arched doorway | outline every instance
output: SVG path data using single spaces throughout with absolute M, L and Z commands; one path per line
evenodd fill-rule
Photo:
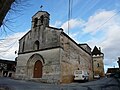
M 41 54 L 36 53 L 31 56 L 30 57 L 27 62 L 27 70 L 26 75 L 28 79 L 38 78 L 42 78 L 43 73 L 42 75 L 43 71 L 44 64 L 45 62 L 43 56 L 39 55 Z M 37 73 L 38 73 L 38 74 L 37 75 Z
M 42 62 L 39 60 L 38 59 L 35 63 L 34 68 L 33 78 L 41 78 L 42 76 Z

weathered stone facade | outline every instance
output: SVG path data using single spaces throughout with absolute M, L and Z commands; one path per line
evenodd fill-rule
M 101 51 L 100 49 L 99 49 L 95 46 L 92 52 L 93 58 L 93 67 L 94 75 L 100 75 L 100 77 L 104 77 L 105 76 L 104 69 L 104 65 L 103 61 L 104 59 L 104 55 Z
M 32 18 L 32 26 L 30 31 L 22 37 L 19 41 L 19 52 L 17 60 L 16 78 L 19 79 L 33 80 L 37 80 L 42 82 L 57 83 L 68 83 L 73 82 L 73 72 L 78 69 L 85 70 L 89 73 L 89 77 L 90 81 L 93 77 L 92 58 L 91 50 L 90 48 L 87 44 L 81 45 L 83 44 L 78 44 L 66 34 L 62 31 L 64 30 L 60 28 L 60 29 L 52 27 L 49 26 L 49 13 L 48 13 L 45 11 L 38 11 Z

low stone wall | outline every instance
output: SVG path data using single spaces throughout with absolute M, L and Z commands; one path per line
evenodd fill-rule
M 62 83 L 70 83 L 74 81 L 74 76 L 72 75 L 65 75 L 67 76 L 62 76 Z

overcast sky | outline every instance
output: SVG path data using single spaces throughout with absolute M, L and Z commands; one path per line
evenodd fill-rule
M 76 42 L 82 44 L 82 43 L 86 43 L 93 49 L 94 46 L 101 47 L 101 49 L 104 54 L 104 59 L 105 69 L 109 67 L 118 67 L 117 62 L 118 58 L 120 55 L 120 0 L 71 0 L 71 17 L 69 21 L 70 25 L 69 34 Z M 31 29 L 31 18 L 37 11 L 41 10 L 40 6 L 43 5 L 42 11 L 47 11 L 50 15 L 50 26 L 56 27 L 59 28 L 63 28 L 66 33 L 68 32 L 68 5 L 68 1 L 70 0 L 27 0 L 29 1 L 22 3 L 28 6 L 24 7 L 21 11 L 16 12 L 12 12 L 12 11 L 8 14 L 6 18 L 12 20 L 12 22 L 6 21 L 6 23 L 11 30 L 8 30 L 6 26 L 5 29 L 7 30 L 7 34 L 3 29 L 4 27 L 1 28 L 0 35 L 0 58 L 3 59 L 14 60 L 16 56 L 14 52 L 17 50 L 18 52 L 18 48 L 19 46 L 18 41 L 25 33 Z

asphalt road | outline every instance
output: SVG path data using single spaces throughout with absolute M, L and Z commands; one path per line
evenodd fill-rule
M 120 90 L 120 81 L 119 79 L 111 78 L 104 78 L 99 80 L 87 82 L 85 83 L 78 83 L 64 84 L 60 85 L 52 84 L 41 83 L 30 81 L 19 80 L 9 79 L 11 78 L 0 77 L 0 90 Z

